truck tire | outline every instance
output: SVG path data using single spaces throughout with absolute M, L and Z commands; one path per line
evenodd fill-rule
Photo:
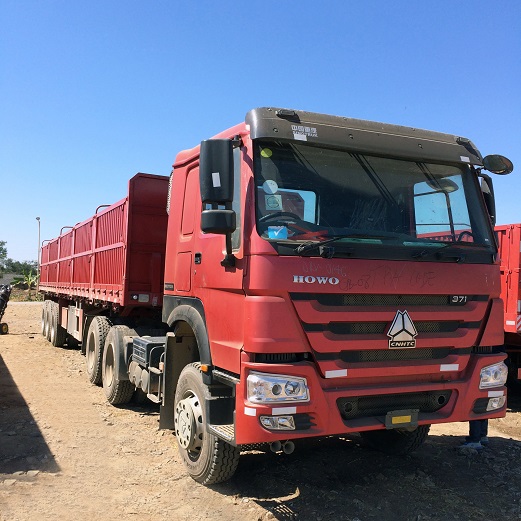
M 104 346 L 106 338 L 111 326 L 111 322 L 107 317 L 101 316 L 97 316 L 92 319 L 87 335 L 86 356 L 87 374 L 90 382 L 96 385 L 100 384 L 102 380 L 102 363 Z
M 60 325 L 59 314 L 59 304 L 55 302 L 51 302 L 48 310 L 49 322 L 49 340 L 53 346 L 57 347 L 61 347 L 65 344 L 66 333 L 65 329 Z
M 204 401 L 209 398 L 209 391 L 203 382 L 199 363 L 193 363 L 188 365 L 182 370 L 177 385 L 174 403 L 174 422 L 175 434 L 179 452 L 190 475 L 196 481 L 205 485 L 210 485 L 226 481 L 232 477 L 237 467 L 241 450 L 207 432 L 206 425 L 206 413 Z
M 116 360 L 123 348 L 121 341 L 125 335 L 130 335 L 133 331 L 125 325 L 118 325 L 110 328 L 104 346 L 102 366 L 102 383 L 105 394 L 109 403 L 113 405 L 125 404 L 131 400 L 135 390 L 134 384 L 128 380 L 119 380 L 116 368 Z
M 368 446 L 374 449 L 387 454 L 400 456 L 405 455 L 415 450 L 424 443 L 429 433 L 430 425 L 422 425 L 411 431 L 403 429 L 386 430 L 368 431 L 359 433 Z

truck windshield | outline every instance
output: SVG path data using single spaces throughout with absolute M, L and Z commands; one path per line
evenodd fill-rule
M 448 255 L 452 251 L 465 252 L 459 260 L 480 257 L 490 263 L 495 247 L 487 217 L 482 204 L 479 186 L 470 166 L 464 165 L 426 163 L 368 155 L 296 143 L 258 140 L 254 152 L 257 224 L 258 233 L 265 239 L 274 243 L 283 254 L 318 254 L 320 243 L 328 243 L 337 255 L 348 252 L 350 256 L 384 258 L 427 258 L 433 255 Z

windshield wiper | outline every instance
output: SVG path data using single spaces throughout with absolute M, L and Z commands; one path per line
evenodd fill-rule
M 301 244 L 294 250 L 299 256 L 315 249 L 319 249 L 319 255 L 326 258 L 330 258 L 334 255 L 335 251 L 333 247 L 326 247 L 327 244 L 344 239 L 354 238 L 386 240 L 399 238 L 399 235 L 390 234 L 382 235 L 372 235 L 364 233 L 353 233 L 349 234 L 344 234 L 335 236 L 331 238 L 316 242 L 310 241 Z M 346 253 L 352 253 L 352 248 L 345 252 Z
M 428 256 L 433 256 L 439 259 L 448 259 L 453 258 L 456 263 L 463 262 L 466 260 L 466 254 L 455 252 L 443 252 L 441 251 L 451 247 L 472 249 L 477 247 L 482 248 L 488 246 L 483 244 L 477 244 L 466 242 L 456 242 L 452 243 L 443 243 L 443 245 L 435 249 L 430 250 L 426 249 L 414 252 L 411 256 L 416 259 L 421 259 Z
M 299 245 L 294 251 L 299 255 L 303 255 L 305 253 L 313 250 L 318 248 L 320 256 L 327 258 L 331 258 L 334 254 L 334 247 L 326 247 L 327 244 L 337 241 L 345 237 L 344 234 L 340 236 L 336 236 L 331 238 L 316 242 L 312 241 L 308 241 Z

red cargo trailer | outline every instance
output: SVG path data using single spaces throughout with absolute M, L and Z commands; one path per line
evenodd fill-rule
M 83 318 L 85 314 L 116 313 L 120 316 L 130 316 L 136 312 L 160 315 L 162 302 L 167 221 L 166 207 L 168 188 L 168 177 L 139 173 L 129 180 L 127 197 L 113 204 L 100 206 L 93 217 L 72 227 L 63 227 L 69 230 L 42 245 L 39 289 L 49 298 L 42 317 L 42 327 L 55 345 L 65 342 L 65 330 L 78 341 L 82 340 L 84 326 L 88 325 Z M 47 315 L 56 316 L 56 321 L 46 319 Z
M 520 274 L 521 268 L 521 224 L 498 225 L 495 229 L 498 240 L 501 276 L 501 297 L 503 301 L 505 314 L 504 315 L 505 346 L 509 359 L 509 377 L 512 382 L 521 382 L 521 278 Z
M 500 277 L 491 222 L 494 212 L 492 181 L 484 171 L 507 174 L 513 167 L 504 156 L 482 156 L 467 138 L 373 122 L 286 109 L 262 108 L 249 111 L 244 122 L 195 147 L 178 153 L 171 177 L 166 231 L 167 179 L 139 175 L 131 180 L 127 199 L 103 210 L 43 247 L 41 289 L 45 295 L 42 331 L 58 346 L 67 332 L 82 341 L 90 382 L 102 384 L 110 404 L 124 404 L 137 388 L 161 406 L 159 427 L 173 429 L 181 456 L 192 478 L 206 485 L 226 480 L 234 474 L 242 446 L 265 442 L 274 451 L 292 452 L 295 439 L 359 432 L 368 444 L 392 454 L 406 454 L 426 439 L 431 424 L 505 416 L 507 367 L 493 347 L 503 343 L 503 306 L 500 297 Z

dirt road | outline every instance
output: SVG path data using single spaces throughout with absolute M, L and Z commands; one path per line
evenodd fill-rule
M 299 443 L 291 456 L 251 451 L 242 456 L 237 473 L 230 482 L 211 488 L 200 486 L 186 475 L 171 433 L 157 430 L 158 410 L 154 405 L 133 404 L 124 408 L 115 408 L 106 403 L 102 389 L 90 385 L 84 372 L 85 360 L 78 350 L 52 347 L 39 333 L 41 304 L 9 302 L 4 319 L 10 326 L 10 335 L 0 336 L 0 521 L 44 520 L 65 521 L 81 519 L 90 520 L 244 520 L 377 521 L 521 520 L 521 398 L 510 396 L 508 417 L 490 422 L 491 446 L 481 453 L 462 453 L 456 449 L 466 433 L 467 423 L 434 427 L 426 444 L 416 452 L 404 458 L 389 457 L 362 447 L 357 436 Z

